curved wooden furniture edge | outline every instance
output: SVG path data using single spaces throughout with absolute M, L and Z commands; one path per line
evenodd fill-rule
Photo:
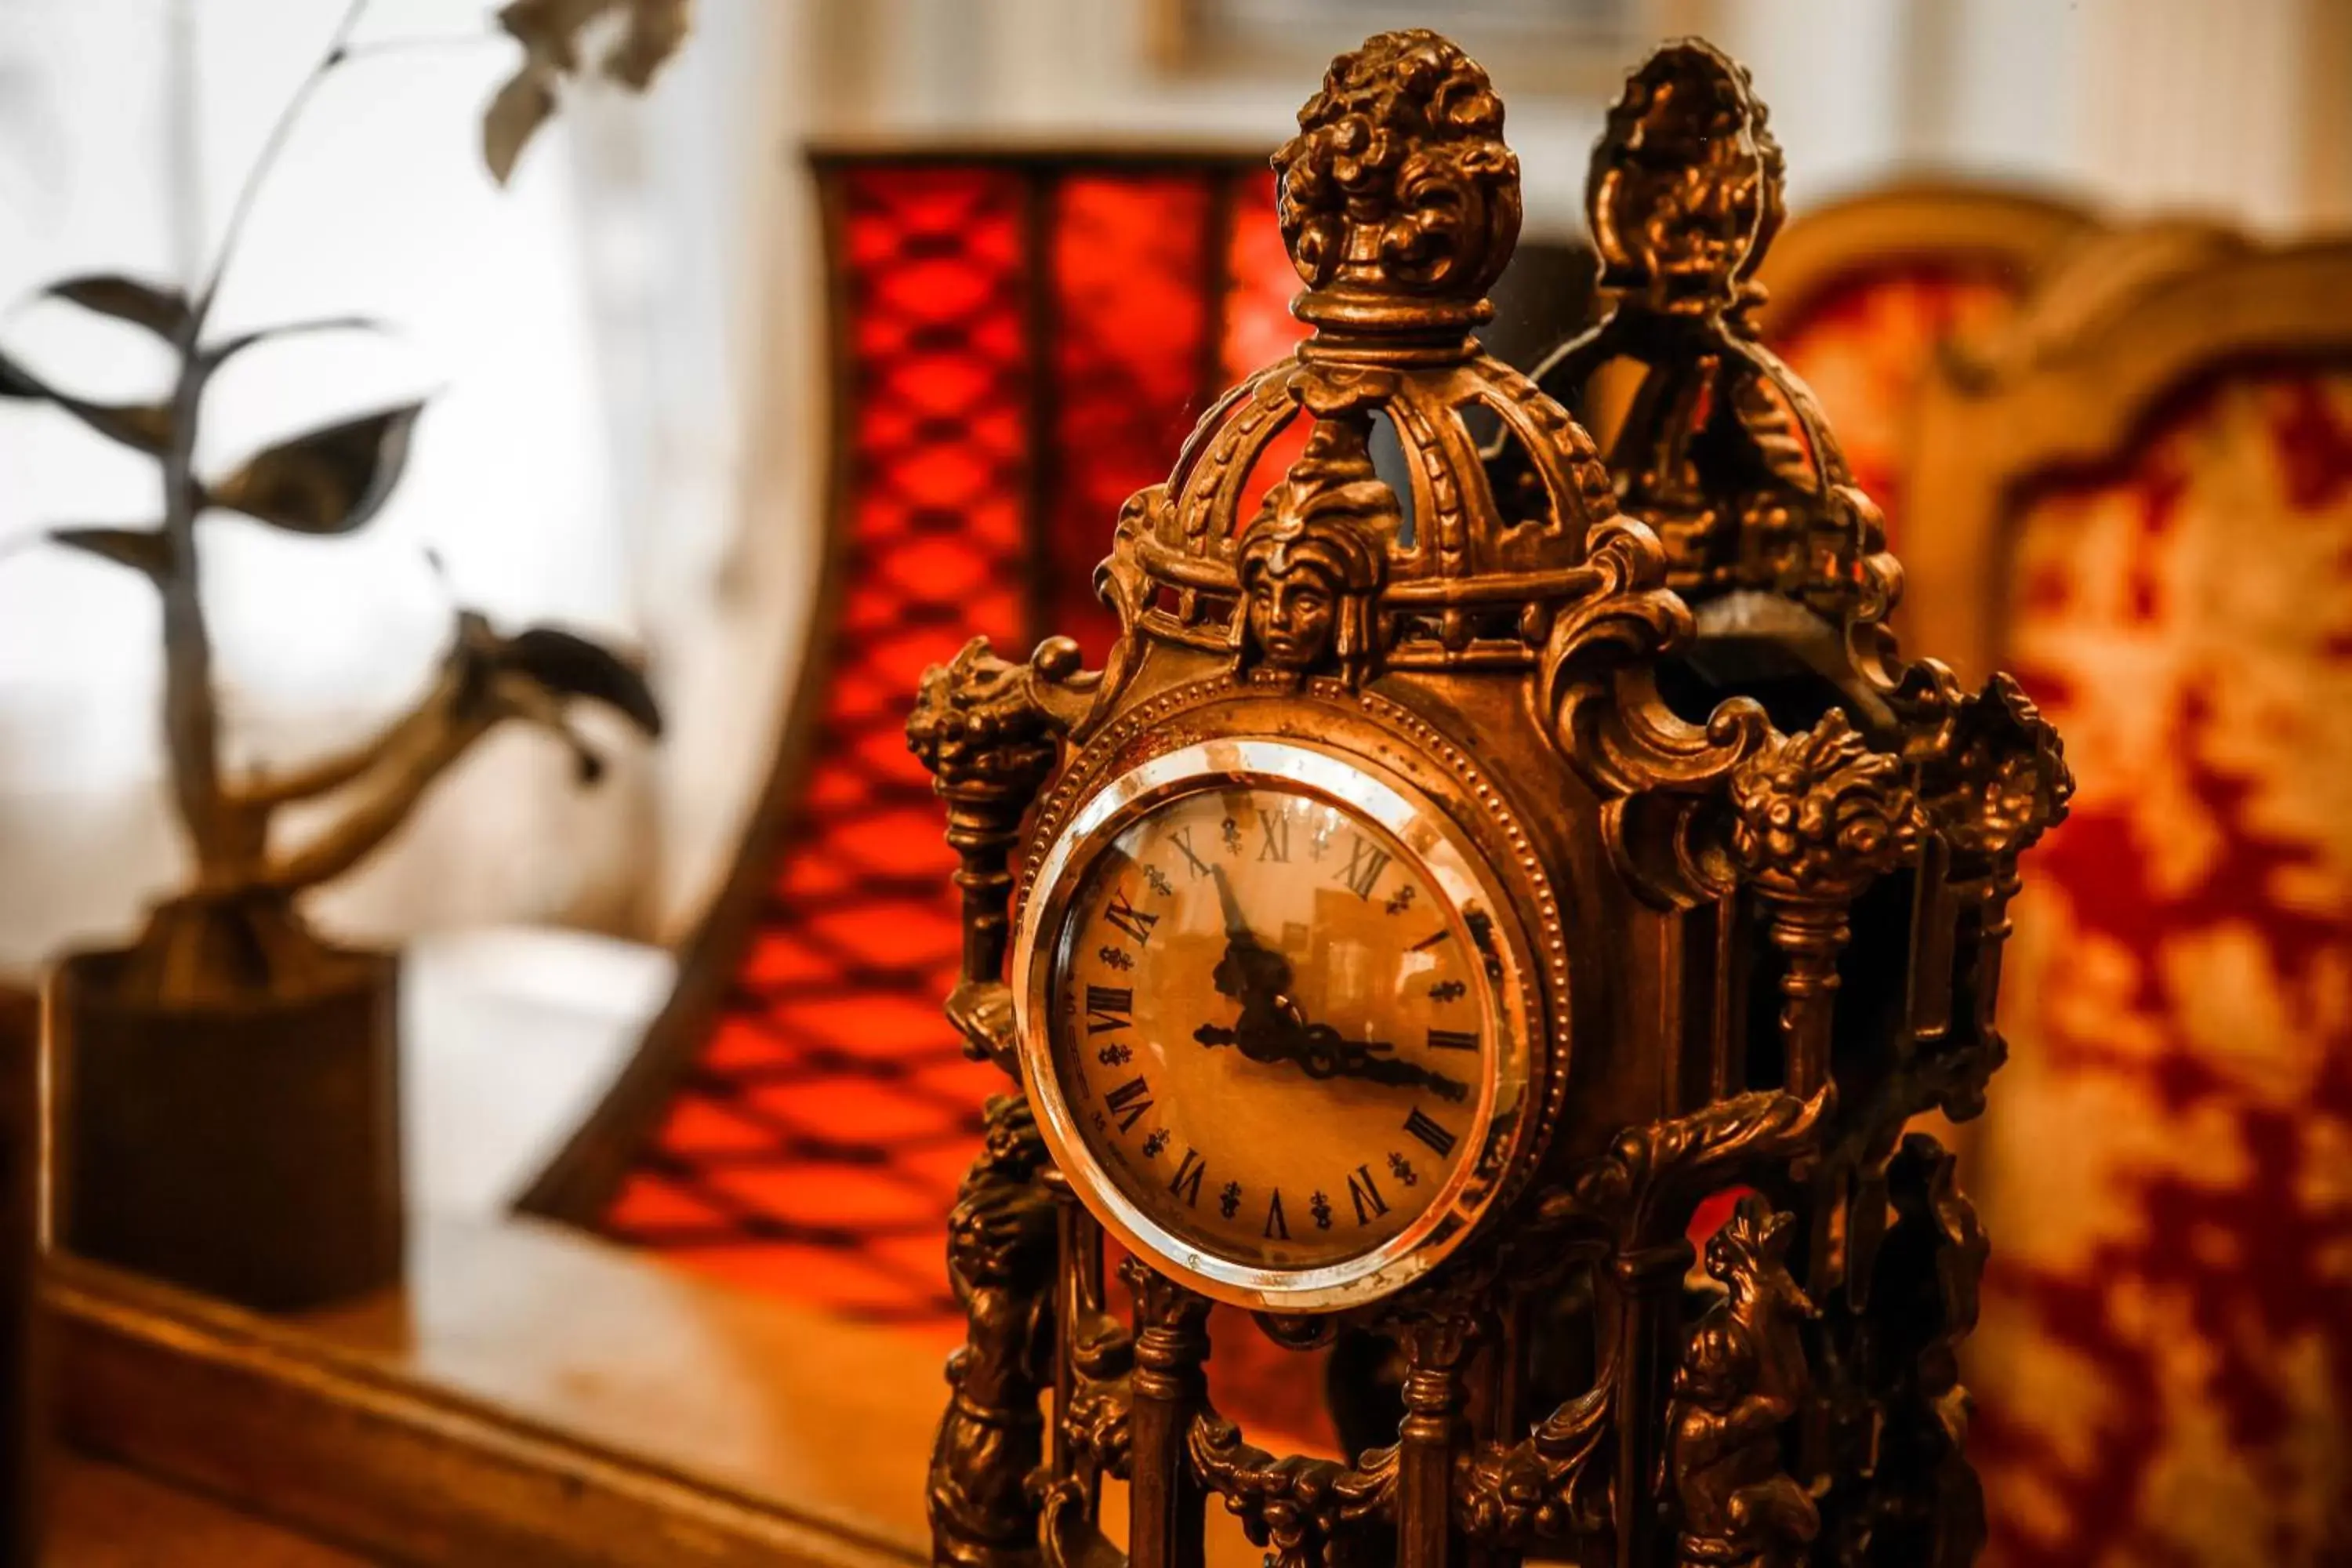
M 268 1519 L 397 1562 L 712 1568 L 799 1563 L 831 1568 L 904 1568 L 918 1553 L 849 1520 L 786 1507 L 555 1429 L 473 1398 L 405 1379 L 301 1326 L 261 1317 L 73 1258 L 52 1258 L 42 1293 L 49 1313 L 59 1432 L 77 1448 L 222 1499 Z
M 1824 204 L 1792 218 L 1775 238 L 1758 276 L 1769 293 L 1755 316 L 1760 335 L 1770 342 L 1813 306 L 1822 290 L 1862 268 L 1910 258 L 1928 260 L 1961 254 L 1990 256 L 2027 274 L 2067 243 L 2101 226 L 2091 206 L 2062 193 L 1964 181 L 1917 181 L 1871 190 Z
M 827 345 L 827 476 L 820 506 L 820 563 L 802 643 L 795 685 L 764 784 L 727 876 L 698 927 L 682 947 L 675 989 L 606 1093 L 512 1205 L 515 1212 L 586 1227 L 601 1220 L 713 1028 L 773 887 L 778 854 L 800 801 L 824 716 L 850 541 L 845 511 L 850 432 L 848 412 L 841 397 L 850 316 L 844 276 L 829 258 L 838 256 L 843 220 L 838 184 L 820 176 L 817 185 L 824 257 Z
M 2335 237 L 2263 249 L 2231 247 L 2204 266 L 2153 279 L 2137 300 L 2111 300 L 2073 333 L 2036 333 L 2029 318 L 2018 324 L 2037 343 L 2035 355 L 1985 380 L 1945 370 L 1931 377 L 1923 395 L 1904 558 L 1908 585 L 1906 606 L 1914 637 L 1971 682 L 1984 678 L 1998 656 L 2004 629 L 2002 579 L 2008 565 L 2010 512 L 2020 487 L 2042 475 L 2112 461 L 2168 395 L 2200 374 L 2231 363 L 2352 360 L 2352 237 Z M 2053 282 L 2053 298 L 2063 303 L 2070 292 L 2062 279 Z M 2095 252 L 2084 264 L 2105 265 Z

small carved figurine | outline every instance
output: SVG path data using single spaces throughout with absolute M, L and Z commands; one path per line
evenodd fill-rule
M 1040 1518 L 1026 1479 L 1042 1457 L 1041 1394 L 1047 1384 L 1055 1222 L 1052 1201 L 1034 1177 L 1047 1157 L 1025 1100 L 1011 1095 L 989 1102 L 987 1143 L 961 1186 L 950 1223 L 950 1278 L 968 1319 L 966 1344 L 950 1356 L 947 1375 L 954 1394 L 935 1441 L 928 1498 L 936 1560 L 975 1568 L 1011 1568 L 1034 1562 Z
M 1783 1467 L 1780 1429 L 1803 1402 L 1810 1384 L 1799 1324 L 1812 1315 L 1811 1304 L 1786 1267 L 1793 1216 L 1773 1212 L 1760 1195 L 1749 1194 L 1706 1247 L 1706 1270 L 1728 1290 L 1694 1329 L 1676 1380 L 1670 1415 L 1672 1475 L 1683 1514 L 1677 1561 L 1685 1568 L 1734 1564 L 1743 1568 L 1783 1568 L 1817 1532 L 1820 1521 L 1812 1500 Z

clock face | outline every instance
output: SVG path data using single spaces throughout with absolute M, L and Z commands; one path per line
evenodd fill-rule
M 1141 1217 L 1184 1248 L 1259 1270 L 1313 1270 L 1363 1256 L 1402 1236 L 1459 1184 L 1449 1181 L 1474 1156 L 1489 1115 L 1496 1034 L 1488 1015 L 1500 968 L 1490 916 L 1475 899 L 1461 900 L 1399 837 L 1348 805 L 1277 780 L 1212 784 L 1156 801 L 1131 816 L 1076 870 L 1042 999 L 1050 1063 L 1067 1121 L 1101 1173 Z

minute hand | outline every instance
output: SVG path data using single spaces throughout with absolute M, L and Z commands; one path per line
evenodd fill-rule
M 1469 1087 L 1460 1080 L 1417 1064 L 1397 1058 L 1387 1042 L 1357 1043 L 1345 1040 L 1328 1025 L 1308 1024 L 1304 1032 L 1311 1041 L 1303 1058 L 1311 1077 L 1347 1076 L 1398 1087 L 1424 1087 L 1445 1100 L 1459 1101 L 1466 1098 Z

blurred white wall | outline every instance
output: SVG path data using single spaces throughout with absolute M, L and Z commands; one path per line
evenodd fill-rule
M 1701 33 L 1750 65 L 1789 158 L 1790 203 L 1797 207 L 1909 173 L 1945 173 L 2077 189 L 2125 209 L 2187 206 L 2273 229 L 2352 216 L 2352 6 L 2340 0 L 1623 0 L 1637 40 Z M 1311 67 L 1203 73 L 1167 66 L 1166 33 L 1184 0 L 817 0 L 815 40 L 834 63 L 818 82 L 819 122 L 829 129 L 889 134 L 1045 132 L 1278 142 L 1314 80 Z M 1482 56 L 1482 26 L 1496 29 L 1483 55 L 1509 102 L 1507 134 L 1522 157 L 1530 233 L 1579 234 L 1585 160 L 1617 79 L 1645 45 L 1568 89 L 1534 73 L 1500 38 L 1493 0 L 1430 0 L 1408 10 Z M 1318 5 L 1319 47 L 1336 53 L 1401 12 L 1384 0 L 1377 7 Z
M 512 54 L 497 44 L 366 58 L 338 71 L 299 125 L 257 205 L 215 311 L 216 334 L 324 314 L 366 313 L 394 324 L 394 337 L 328 336 L 250 351 L 220 376 L 209 398 L 199 462 L 215 472 L 265 442 L 389 400 L 435 391 L 404 479 L 380 518 L 352 539 L 310 542 L 229 517 L 203 524 L 205 578 L 231 759 L 289 758 L 366 731 L 401 710 L 424 681 L 447 632 L 452 595 L 508 623 L 550 618 L 624 638 L 635 629 L 607 468 L 567 140 L 560 131 L 533 151 L 510 193 L 493 191 L 475 151 L 478 109 Z M 188 281 L 209 261 L 239 182 L 284 100 L 319 55 L 341 6 L 298 0 L 12 0 L 5 41 L 18 68 L 46 81 L 44 156 L 0 246 L 0 298 L 15 302 L 51 278 L 107 269 Z M 118 932 L 178 867 L 176 835 L 164 813 L 155 712 L 160 658 L 152 595 L 130 574 L 47 549 L 20 548 L 0 562 L 0 858 L 9 879 L 0 952 L 19 965 L 56 942 Z M 511 734 L 479 749 L 397 847 L 327 896 L 321 910 L 341 930 L 399 934 L 418 922 L 578 904 L 636 835 L 611 831 L 646 788 L 624 767 L 608 799 L 574 800 L 562 753 L 542 739 Z M 54 415 L 18 404 L 0 410 L 0 537 L 69 521 L 152 522 L 157 470 Z M 8 346 L 74 389 L 146 399 L 163 386 L 164 356 L 140 335 L 52 303 L 0 321 Z M 478 6 L 402 2 L 401 33 L 477 29 Z
M 402 709 L 430 673 L 458 602 L 510 626 L 547 620 L 646 649 L 674 721 L 671 751 L 647 758 L 623 742 L 603 789 L 575 791 L 562 750 L 533 732 L 498 735 L 457 769 L 394 846 L 319 901 L 335 929 L 378 939 L 479 921 L 554 919 L 641 933 L 671 925 L 728 849 L 745 795 L 761 765 L 811 531 L 795 511 L 814 441 L 801 434 L 814 375 L 793 354 L 805 317 L 768 342 L 769 305 L 808 272 L 806 243 L 792 237 L 782 268 L 763 263 L 777 214 L 799 211 L 782 148 L 794 132 L 776 47 L 794 8 L 719 0 L 696 44 L 645 100 L 584 92 L 529 150 L 509 190 L 495 189 L 478 155 L 480 108 L 517 58 L 476 0 L 374 0 L 360 41 L 449 40 L 365 55 L 334 73 L 297 127 L 245 234 L 215 317 L 215 334 L 316 315 L 370 314 L 395 331 L 300 340 L 249 352 L 217 380 L 209 403 L 202 460 L 216 468 L 268 440 L 423 390 L 434 395 L 401 487 L 378 520 L 352 539 L 310 542 L 228 517 L 204 523 L 207 597 L 232 760 L 288 759 L 365 733 Z M 0 966 L 24 970 L 63 943 L 119 935 L 181 871 L 156 735 L 160 655 L 152 592 L 129 573 L 31 543 L 47 525 L 152 521 L 156 469 L 47 411 L 0 405 Z M 99 270 L 188 281 L 208 263 L 240 181 L 284 100 L 317 58 L 343 5 L 325 0 L 0 0 L 0 304 L 14 305 L 50 279 Z M 78 392 L 152 397 L 168 373 L 160 348 L 138 332 L 49 303 L 0 314 L 0 342 Z

